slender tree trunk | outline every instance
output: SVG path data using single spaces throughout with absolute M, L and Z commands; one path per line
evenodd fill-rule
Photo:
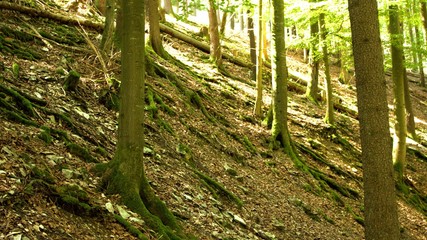
M 240 30 L 243 31 L 245 27 L 244 18 L 244 12 L 243 5 L 240 9 L 239 24 L 240 22 Z
M 357 81 L 356 81 L 362 151 L 364 195 L 365 239 L 370 240 L 379 239 L 396 240 L 400 239 L 400 235 L 398 219 L 395 188 L 393 174 L 391 140 L 390 136 L 386 85 L 383 62 L 383 53 L 380 36 L 377 2 L 370 0 L 348 0 L 351 26 L 354 61 Z
M 412 22 L 413 22 L 413 17 L 411 17 L 415 14 L 413 8 L 412 1 L 407 1 L 406 8 L 406 13 L 408 17 L 408 22 L 407 26 L 410 42 L 410 46 L 411 46 L 410 50 L 411 52 L 413 65 L 412 69 L 415 70 L 415 66 L 419 65 L 418 64 L 417 51 L 418 51 L 416 41 L 415 42 L 414 30 Z
M 425 38 L 425 42 L 427 42 L 427 2 L 423 1 L 421 1 L 421 12 L 423 25 L 426 35 L 425 33 L 426 40 Z
M 164 1 L 164 5 L 163 7 L 165 11 L 166 14 L 172 15 L 174 14 L 172 5 L 172 1 L 170 0 L 162 0 Z
M 211 60 L 217 67 L 221 68 L 222 66 L 222 56 L 220 42 L 220 38 L 218 28 L 218 21 L 215 0 L 209 0 L 209 24 L 210 46 L 210 56 Z
M 270 62 L 270 57 L 268 49 L 269 49 L 269 43 L 267 37 L 267 32 L 271 32 L 270 26 L 269 28 L 268 26 L 268 22 L 266 18 L 264 18 L 263 21 L 263 25 L 262 29 L 263 29 L 262 33 L 263 37 L 263 58 L 265 61 Z M 270 12 L 270 10 L 269 8 L 270 4 L 264 5 L 268 8 L 266 11 Z
M 272 0 L 273 10 L 272 31 L 273 35 L 272 39 L 274 52 L 274 58 L 272 62 L 272 75 L 273 79 L 272 88 L 272 98 L 273 102 L 272 111 L 273 118 L 272 125 L 272 136 L 273 142 L 278 141 L 284 148 L 286 153 L 293 159 L 297 158 L 291 140 L 288 128 L 287 101 L 287 90 L 288 72 L 286 62 L 286 54 L 284 36 L 284 0 Z
M 326 94 L 326 112 L 324 120 L 327 123 L 333 125 L 335 124 L 334 115 L 333 98 L 331 78 L 330 71 L 328 51 L 326 37 L 326 31 L 325 20 L 324 21 L 325 15 L 326 14 L 322 13 L 319 16 L 319 28 L 322 45 L 323 59 L 325 70 L 325 77 L 324 82 Z
M 311 16 L 310 19 L 311 24 L 310 25 L 310 48 L 309 53 L 310 73 L 311 77 L 309 82 L 307 83 L 306 96 L 310 100 L 317 103 L 318 95 L 318 89 L 319 67 L 318 44 L 318 36 L 319 32 L 318 17 Z M 314 8 L 309 11 L 313 14 Z M 309 3 L 313 3 L 317 0 L 313 0 Z
M 256 81 L 256 68 L 257 70 L 256 64 L 257 60 L 256 51 L 256 46 L 254 30 L 254 26 L 253 19 L 250 14 L 251 14 L 250 10 L 247 11 L 248 21 L 248 32 L 250 43 L 250 51 L 251 65 L 252 63 L 251 70 L 251 77 L 254 82 Z
M 227 21 L 228 13 L 227 11 L 224 11 L 222 15 L 221 21 L 220 24 L 220 35 L 223 36 L 224 36 L 225 28 L 226 30 L 226 25 Z M 230 2 L 231 1 L 227 1 L 227 4 L 226 9 L 228 9 Z
M 108 56 L 107 52 L 112 49 L 114 36 L 115 20 L 116 0 L 107 0 L 106 5 L 105 22 L 105 26 L 103 31 L 100 47 L 106 56 L 107 54 Z
M 406 166 L 406 117 L 405 106 L 404 83 L 404 75 L 403 71 L 404 67 L 403 60 L 403 38 L 400 27 L 399 8 L 395 5 L 391 5 L 389 9 L 389 15 L 390 19 L 389 26 L 391 38 L 392 74 L 393 81 L 394 85 L 395 109 L 396 122 L 395 125 L 395 134 L 393 144 L 393 163 L 399 180 L 403 180 L 403 173 Z
M 159 7 L 159 0 L 147 0 L 148 2 L 148 7 L 149 29 L 149 41 L 151 45 L 151 46 L 156 53 L 163 58 L 167 58 L 167 55 L 163 47 L 160 31 L 159 20 L 160 22 Z
M 234 12 L 230 17 L 230 29 L 234 31 L 235 29 L 235 22 L 236 16 L 235 18 L 236 13 Z
M 418 62 L 418 66 L 420 77 L 420 84 L 422 87 L 426 87 L 425 77 L 423 61 L 424 57 L 423 51 L 425 48 L 425 47 L 422 40 L 422 34 L 417 25 L 415 28 L 416 41 L 417 45 Z
M 123 23 L 123 0 L 117 0 L 116 5 L 117 10 L 116 15 L 116 27 L 115 36 L 115 40 L 119 48 L 122 49 L 122 38 L 124 26 Z
M 264 0 L 259 0 L 258 9 L 258 41 L 257 45 L 258 47 L 257 52 L 256 77 L 257 94 L 254 109 L 254 115 L 257 117 L 261 117 L 262 113 L 262 92 L 263 88 L 262 83 L 262 78 L 263 70 L 262 72 L 263 64 L 263 26 L 263 5 L 262 1 Z
M 406 68 L 405 67 L 403 71 L 404 75 L 404 91 L 405 105 L 406 113 L 407 135 L 411 138 L 415 140 L 417 140 L 415 123 L 414 114 L 412 106 L 411 93 L 410 95 L 409 83 L 406 72 Z

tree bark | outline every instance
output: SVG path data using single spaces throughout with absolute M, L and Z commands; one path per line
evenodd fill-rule
M 39 9 L 32 8 L 16 4 L 3 1 L 0 1 L 0 9 L 4 9 L 8 10 L 17 11 L 29 15 L 33 17 L 39 17 L 51 19 L 58 22 L 71 25 L 80 26 L 85 26 L 96 30 L 101 33 L 103 29 L 105 24 L 93 22 L 89 20 L 85 19 L 72 18 L 67 16 L 54 13 L 46 11 Z
M 249 10 L 247 11 L 248 21 L 248 32 L 249 40 L 250 46 L 249 44 L 250 50 L 250 57 L 252 66 L 250 67 L 251 69 L 251 79 L 254 81 L 252 82 L 256 82 L 256 68 L 257 70 L 256 64 L 257 60 L 256 53 L 256 44 L 254 30 L 254 26 L 253 19 L 250 14 L 251 14 L 251 11 Z
M 216 9 L 217 9 L 216 5 L 215 0 L 209 0 L 209 24 L 210 46 L 210 55 L 211 61 L 219 68 L 223 67 L 222 66 L 222 58 L 220 42 L 220 38 L 218 28 L 218 22 L 217 13 Z
M 105 55 L 108 55 L 107 52 L 110 51 L 113 45 L 114 36 L 115 22 L 116 17 L 115 16 L 116 4 L 116 0 L 107 0 L 106 3 L 105 22 L 105 26 L 102 35 L 102 37 L 100 45 L 101 50 L 103 51 Z
M 425 77 L 423 60 L 424 58 L 423 49 L 424 51 L 425 47 L 422 40 L 422 34 L 420 31 L 418 26 L 416 26 L 415 29 L 416 44 L 418 48 L 417 55 L 418 53 L 418 66 L 420 77 L 420 84 L 422 87 L 426 87 Z
M 149 40 L 150 44 L 153 49 L 153 51 L 157 53 L 160 57 L 164 58 L 168 57 L 163 47 L 160 31 L 160 25 L 159 5 L 159 0 L 147 0 L 148 1 L 148 5 L 149 33 Z
M 356 82 L 362 152 L 364 193 L 365 240 L 381 239 L 396 240 L 400 239 L 395 188 L 393 174 L 391 148 L 392 144 L 390 136 L 386 85 L 383 62 L 383 54 L 380 36 L 377 2 L 369 0 L 348 0 L 351 27 L 354 61 L 357 81 Z
M 309 42 L 310 47 L 309 54 L 310 74 L 311 78 L 307 82 L 306 97 L 313 102 L 317 102 L 318 96 L 318 89 L 319 67 L 318 44 L 318 34 L 319 32 L 318 17 L 310 16 L 310 44 Z M 314 14 L 313 13 L 315 9 L 310 9 L 310 14 Z M 311 0 L 310 3 L 316 2 L 316 0 Z
M 122 0 L 121 4 L 123 8 L 123 26 L 121 64 L 121 92 L 119 117 L 118 138 L 117 146 L 113 160 L 107 166 L 108 168 L 104 175 L 103 179 L 109 193 L 119 193 L 124 203 L 133 211 L 141 215 L 142 219 L 164 239 L 182 239 L 170 229 L 164 226 L 166 225 L 175 230 L 181 233 L 181 229 L 173 216 L 167 209 L 164 203 L 159 200 L 150 186 L 145 174 L 143 157 L 144 139 L 144 120 L 145 56 L 145 23 L 145 5 L 145 1 L 135 0 Z
M 396 122 L 394 127 L 395 131 L 393 146 L 393 159 L 394 167 L 397 173 L 398 178 L 401 182 L 403 179 L 403 173 L 406 166 L 406 117 L 405 106 L 404 83 L 404 76 L 403 69 L 404 71 L 403 54 L 403 37 L 400 25 L 399 8 L 395 5 L 391 5 L 389 9 L 389 24 L 391 43 L 392 71 L 393 86 L 395 102 L 395 110 Z
M 166 14 L 172 15 L 174 14 L 171 0 L 164 0 L 164 4 L 163 8 L 164 8 Z
M 288 74 L 286 62 L 286 53 L 284 35 L 284 0 L 272 0 L 273 8 L 273 14 L 272 29 L 273 34 L 272 39 L 274 52 L 272 66 L 272 74 L 273 78 L 272 89 L 272 102 L 273 100 L 272 109 L 272 138 L 273 142 L 278 141 L 285 150 L 286 153 L 293 159 L 297 158 L 292 144 L 288 127 L 287 102 L 287 88 Z
M 253 112 L 255 117 L 261 117 L 262 113 L 262 88 L 263 90 L 262 81 L 262 77 L 263 71 L 262 73 L 263 63 L 263 29 L 263 0 L 259 0 L 258 9 L 258 40 L 257 47 L 258 45 L 257 54 L 256 75 L 256 89 L 257 93 L 255 103 L 254 110 Z
M 407 135 L 411 138 L 415 140 L 417 140 L 416 129 L 415 125 L 414 112 L 412 106 L 411 93 L 410 95 L 409 83 L 408 78 L 406 72 L 406 68 L 404 68 L 404 87 L 405 105 L 406 115 L 407 131 Z
M 325 76 L 324 83 L 326 94 L 326 112 L 324 120 L 327 123 L 333 125 L 335 124 L 334 115 L 332 87 L 330 71 L 328 51 L 326 37 L 326 31 L 325 22 L 324 17 L 325 19 L 325 13 L 321 13 L 319 17 L 319 26 L 320 36 L 322 43 L 323 60 L 325 69 Z

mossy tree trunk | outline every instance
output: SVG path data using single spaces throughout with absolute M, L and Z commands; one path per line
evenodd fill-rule
M 118 140 L 116 151 L 113 159 L 107 166 L 108 168 L 104 174 L 103 181 L 109 193 L 119 193 L 124 203 L 133 211 L 139 214 L 148 225 L 160 234 L 161 239 L 167 239 L 174 238 L 175 234 L 171 229 L 180 229 L 173 216 L 167 209 L 165 205 L 159 200 L 151 188 L 145 175 L 143 159 L 144 137 L 144 92 L 145 70 L 145 43 L 144 45 L 145 33 L 144 31 L 145 13 L 144 1 L 136 0 L 122 1 L 123 13 L 123 34 L 121 39 L 122 45 L 122 50 L 121 61 L 122 65 L 120 111 L 119 117 Z
M 325 76 L 324 83 L 326 94 L 326 112 L 325 116 L 324 121 L 329 124 L 334 125 L 335 121 L 334 118 L 334 114 L 332 86 L 331 80 L 328 51 L 327 44 L 326 35 L 325 16 L 324 12 L 319 15 L 319 28 L 321 41 L 324 66 Z
M 159 0 L 145 0 L 148 1 L 148 5 L 149 33 L 149 40 L 150 44 L 153 49 L 153 51 L 163 58 L 167 58 L 167 55 L 163 47 L 160 31 L 160 23 L 159 4 Z
M 318 96 L 318 88 L 319 66 L 318 42 L 319 36 L 318 37 L 319 32 L 318 17 L 314 15 L 314 9 L 310 9 L 310 14 L 313 16 L 310 16 L 310 40 L 309 47 L 310 45 L 309 55 L 310 73 L 311 77 L 309 81 L 307 82 L 306 97 L 313 102 L 317 102 Z M 311 5 L 316 2 L 316 0 L 310 0 Z
M 211 60 L 218 68 L 222 68 L 222 57 L 220 41 L 220 37 L 219 33 L 218 28 L 217 7 L 215 0 L 209 0 L 209 24 L 210 46 L 210 56 Z
M 403 36 L 401 31 L 399 15 L 399 8 L 395 5 L 391 5 L 389 8 L 389 26 L 391 38 L 392 75 L 395 104 L 395 110 L 396 122 L 394 127 L 395 131 L 393 146 L 393 163 L 399 180 L 402 180 L 406 162 L 406 115 L 405 106 L 404 83 L 404 76 L 403 69 L 404 71 L 403 56 Z
M 357 79 L 356 83 L 362 152 L 364 195 L 365 239 L 369 240 L 378 239 L 399 240 L 400 236 L 394 179 L 393 177 L 391 140 L 389 126 L 389 118 L 385 76 L 383 62 L 383 54 L 380 36 L 377 1 L 368 0 L 348 0 L 349 7 L 355 71 Z
M 293 146 L 291 142 L 290 134 L 288 129 L 287 100 L 287 90 L 288 72 L 286 62 L 286 53 L 284 35 L 284 0 L 272 0 L 273 7 L 272 34 L 273 52 L 274 50 L 272 65 L 272 75 L 273 79 L 272 84 L 272 113 L 273 117 L 272 122 L 272 142 L 279 141 L 280 145 L 284 147 L 285 151 L 292 159 L 296 158 Z
M 262 82 L 262 78 L 263 70 L 262 72 L 263 64 L 263 24 L 263 0 L 259 0 L 258 9 L 258 34 L 257 53 L 256 74 L 256 84 L 257 92 L 255 104 L 253 114 L 257 117 L 261 117 L 262 113 L 262 93 L 263 87 Z

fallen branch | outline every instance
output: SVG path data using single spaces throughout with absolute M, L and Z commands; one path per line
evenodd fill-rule
M 171 36 L 179 39 L 192 45 L 202 51 L 206 53 L 210 53 L 210 46 L 207 44 L 199 41 L 183 33 L 173 29 L 172 28 L 161 23 L 160 24 L 160 30 L 165 33 Z M 224 59 L 226 59 L 233 63 L 242 67 L 246 67 L 250 68 L 251 64 L 238 59 L 228 54 L 223 53 L 222 55 Z
M 91 28 L 97 30 L 98 32 L 102 32 L 105 24 L 95 22 L 85 19 L 80 19 L 74 18 L 67 16 L 39 9 L 32 8 L 4 1 L 0 1 L 0 9 L 15 11 L 26 14 L 30 16 L 37 17 L 46 18 L 62 23 L 77 26 L 83 26 Z

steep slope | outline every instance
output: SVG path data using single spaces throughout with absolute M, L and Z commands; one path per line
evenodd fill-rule
M 320 179 L 298 169 L 280 149 L 270 150 L 269 130 L 251 116 L 256 92 L 252 84 L 225 77 L 218 73 L 206 60 L 209 56 L 189 45 L 165 35 L 166 50 L 189 67 L 189 70 L 154 57 L 155 67 L 147 80 L 146 167 L 147 174 L 155 191 L 181 221 L 186 230 L 201 239 L 363 239 L 363 213 L 360 153 L 357 120 L 345 113 L 336 113 L 338 125 L 334 128 L 323 123 L 323 110 L 295 92 L 290 93 L 290 131 L 302 157 L 308 165 L 324 174 L 330 182 Z M 99 186 L 100 178 L 90 171 L 96 163 L 111 160 L 116 139 L 117 113 L 99 103 L 99 97 L 105 93 L 106 84 L 99 63 L 82 36 L 74 27 L 63 26 L 43 19 L 34 19 L 8 12 L 0 14 L 2 47 L 0 58 L 3 67 L 0 80 L 2 105 L 0 144 L 0 211 L 5 220 L 0 223 L 1 229 L 0 236 L 14 239 L 19 236 L 31 239 L 132 239 L 132 234 L 114 218 L 112 211 L 123 217 L 130 213 L 129 222 L 152 239 L 159 238 L 122 205 L 116 196 L 105 196 Z M 401 193 L 399 204 L 403 239 L 425 239 L 427 224 L 425 215 L 406 202 Z M 426 161 L 409 154 L 408 177 L 413 188 L 426 195 Z M 422 142 L 426 140 L 426 92 L 412 83 L 415 105 Z M 352 87 L 335 84 L 336 91 L 342 94 L 342 104 L 355 110 L 355 93 Z M 75 91 L 64 91 L 63 84 L 66 74 L 71 68 L 81 74 L 81 82 Z M 234 75 L 242 79 L 249 79 L 249 70 L 226 62 L 226 68 Z M 306 66 L 295 56 L 289 58 L 290 68 L 304 73 Z M 246 48 L 245 39 L 240 36 L 226 42 L 241 51 Z M 107 64 L 112 73 L 119 77 L 118 56 L 114 55 Z M 52 46 L 42 42 L 29 26 L 33 26 Z M 22 97 L 31 100 L 33 112 L 24 102 Z M 89 36 L 95 44 L 96 33 L 92 32 Z M 427 152 L 422 145 L 417 145 L 419 152 Z M 12 55 L 8 49 L 21 49 Z M 268 95 L 264 100 L 267 106 L 270 101 Z M 30 57 L 18 53 L 31 53 Z M 269 84 L 267 75 L 265 85 Z

